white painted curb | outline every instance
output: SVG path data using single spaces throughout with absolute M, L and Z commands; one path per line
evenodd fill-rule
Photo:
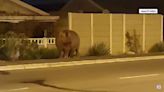
M 136 61 L 148 60 L 159 59 L 164 59 L 164 55 L 159 55 L 161 56 L 150 56 L 138 57 L 122 58 L 109 59 L 95 60 L 89 60 L 77 61 L 67 62 L 51 63 L 47 63 L 31 64 L 26 64 L 16 65 L 12 65 L 0 66 L 0 71 L 4 71 L 15 70 L 32 69 L 43 68 L 60 67 L 69 66 L 86 65 L 93 64 L 102 64 L 106 63 L 121 62 Z

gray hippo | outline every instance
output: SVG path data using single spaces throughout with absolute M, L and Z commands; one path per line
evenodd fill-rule
M 80 39 L 78 35 L 75 31 L 67 30 L 61 30 L 63 31 L 59 31 L 57 34 L 56 39 L 56 46 L 60 53 L 60 58 L 66 58 L 70 57 L 77 56 L 79 53 Z

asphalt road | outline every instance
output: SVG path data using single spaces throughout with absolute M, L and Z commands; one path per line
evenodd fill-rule
M 149 60 L 147 61 L 143 61 L 127 62 L 117 63 L 101 64 L 87 65 L 68 67 L 51 68 L 43 69 L 26 70 L 8 71 L 0 71 L 0 92 L 164 92 L 164 60 Z

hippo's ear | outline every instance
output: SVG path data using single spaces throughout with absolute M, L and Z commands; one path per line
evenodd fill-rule
M 65 32 L 61 32 L 61 36 L 63 37 L 67 37 L 66 36 Z
M 69 36 L 69 32 L 67 31 L 65 31 L 66 38 L 67 37 Z

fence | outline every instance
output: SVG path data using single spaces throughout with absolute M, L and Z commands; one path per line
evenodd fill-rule
M 40 46 L 42 46 L 46 48 L 50 45 L 55 45 L 55 38 L 28 38 L 27 40 L 31 41 L 29 42 L 34 42 L 38 44 Z
M 108 13 L 110 14 L 92 13 L 69 13 L 69 29 L 72 30 L 76 31 L 79 34 L 81 42 L 80 43 L 80 53 L 82 54 L 86 54 L 88 49 L 91 47 L 95 44 L 102 42 L 104 42 L 110 49 L 111 54 L 122 54 L 128 52 L 128 48 L 126 45 L 127 40 L 126 38 L 126 34 L 127 32 L 131 34 L 133 34 L 134 29 L 139 37 L 139 43 L 141 47 L 141 50 L 146 53 L 153 45 L 161 41 L 163 41 L 163 15 L 157 14 L 116 14 Z
M 39 47 L 45 47 L 43 48 L 53 47 L 51 46 L 55 47 L 55 38 L 27 38 L 28 41 L 32 43 L 34 42 L 38 44 Z M 1 40 L 4 42 L 2 43 L 5 43 L 5 39 Z

